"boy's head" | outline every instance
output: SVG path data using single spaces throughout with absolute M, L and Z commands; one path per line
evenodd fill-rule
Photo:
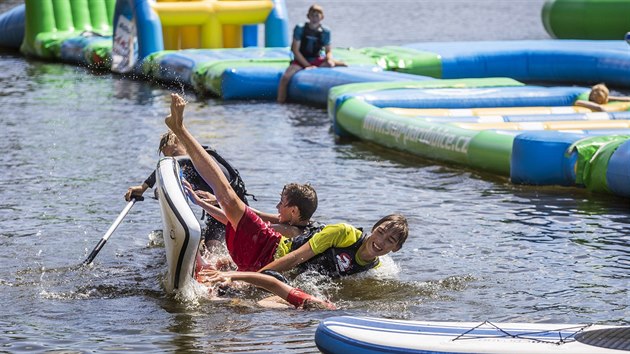
M 391 214 L 382 218 L 374 224 L 371 231 L 373 232 L 380 227 L 380 231 L 387 237 L 393 237 L 396 241 L 396 245 L 392 252 L 396 252 L 401 249 L 406 240 L 408 236 L 408 226 L 407 219 L 403 215 L 399 214 Z
M 169 130 L 169 131 L 165 133 L 161 136 L 159 145 L 158 150 L 158 154 L 162 154 L 165 156 L 178 156 L 187 154 L 184 148 L 179 142 L 178 138 L 173 132 Z
M 591 91 L 589 95 L 589 101 L 599 104 L 604 104 L 608 103 L 609 91 L 605 84 L 597 84 L 591 88 Z
M 316 210 L 318 205 L 317 195 L 314 188 L 309 184 L 290 183 L 290 184 L 285 185 L 282 191 L 280 204 L 286 207 L 297 207 L 300 221 L 309 220 Z
M 323 7 L 317 4 L 313 4 L 309 9 L 307 14 L 307 18 L 310 18 L 311 14 L 315 13 L 319 13 L 321 17 L 322 20 L 324 16 Z

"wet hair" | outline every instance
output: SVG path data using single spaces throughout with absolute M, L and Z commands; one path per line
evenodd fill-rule
M 609 95 L 609 90 L 606 86 L 605 84 L 601 83 L 592 87 L 589 96 L 589 101 L 594 102 L 599 104 L 603 104 L 607 103 Z M 605 95 L 605 101 L 600 101 L 601 97 L 595 94 L 595 92 L 603 92 Z
M 300 213 L 300 220 L 309 220 L 316 210 L 318 205 L 317 195 L 315 189 L 309 184 L 290 183 L 284 186 L 281 194 L 285 199 L 287 206 L 296 206 Z
M 324 14 L 323 7 L 317 4 L 314 4 L 309 7 L 308 14 L 310 14 L 313 12 L 318 12 L 323 16 Z
M 372 228 L 372 232 L 381 225 L 383 225 L 383 231 L 386 233 L 390 233 L 394 236 L 398 236 L 397 248 L 394 252 L 400 250 L 405 242 L 408 236 L 408 224 L 407 220 L 403 215 L 399 214 L 391 214 L 382 218 L 374 224 Z
M 177 138 L 175 134 L 170 130 L 169 130 L 161 136 L 159 145 L 158 150 L 158 155 L 162 153 L 163 153 L 164 148 L 170 145 L 174 145 L 177 140 Z

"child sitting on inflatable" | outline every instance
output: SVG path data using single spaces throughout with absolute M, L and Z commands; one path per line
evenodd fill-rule
M 218 202 L 227 219 L 226 234 L 226 243 L 231 257 L 240 271 L 274 270 L 283 272 L 313 259 L 316 266 L 332 276 L 350 275 L 380 266 L 379 257 L 398 250 L 403 246 L 408 234 L 407 220 L 402 215 L 394 214 L 384 217 L 375 224 L 370 235 L 365 236 L 361 230 L 347 224 L 329 225 L 319 232 L 305 240 L 298 242 L 300 248 L 293 247 L 293 240 L 283 236 L 268 225 L 250 208 L 239 199 L 220 169 L 217 163 L 204 152 L 203 148 L 183 123 L 183 113 L 186 103 L 184 99 L 176 94 L 171 94 L 171 113 L 164 121 L 185 146 L 198 172 L 213 188 Z
M 630 97 L 614 96 L 610 96 L 610 92 L 606 85 L 602 83 L 603 84 L 598 84 L 592 87 L 590 92 L 588 101 L 582 100 L 576 100 L 575 105 L 587 108 L 599 112 L 610 112 L 628 110 L 628 105 L 610 105 L 609 101 L 626 102 L 630 102 Z
M 307 15 L 309 21 L 301 25 L 297 25 L 294 29 L 291 50 L 294 58 L 280 80 L 277 95 L 277 102 L 284 103 L 287 97 L 287 87 L 292 77 L 299 71 L 303 69 L 310 69 L 318 67 L 324 67 L 347 66 L 343 62 L 332 59 L 332 51 L 330 43 L 331 33 L 329 29 L 320 23 L 324 18 L 323 8 L 315 4 L 309 8 Z M 321 56 L 322 48 L 325 52 L 325 56 Z

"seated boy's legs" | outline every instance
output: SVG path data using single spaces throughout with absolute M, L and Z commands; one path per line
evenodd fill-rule
M 231 224 L 226 225 L 226 245 L 234 263 L 238 266 L 238 271 L 257 271 L 272 261 L 278 244 L 282 236 L 272 228 L 249 208 L 246 208 L 245 212 L 241 218 L 235 230 Z
M 277 97 L 277 102 L 282 103 L 286 102 L 287 95 L 288 85 L 292 77 L 299 71 L 303 69 L 303 67 L 293 61 L 286 70 L 280 80 L 278 88 Z

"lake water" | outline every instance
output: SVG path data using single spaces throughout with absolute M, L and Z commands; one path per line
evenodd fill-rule
M 296 284 L 338 303 L 340 311 L 267 310 L 255 305 L 263 292 L 253 292 L 244 298 L 218 302 L 200 298 L 186 302 L 165 294 L 160 282 L 165 270 L 164 250 L 154 232 L 162 226 L 157 201 L 148 198 L 135 206 L 89 268 L 78 267 L 125 206 L 123 195 L 129 186 L 141 183 L 157 163 L 156 149 L 169 103 L 169 90 L 153 84 L 122 79 L 107 73 L 92 73 L 78 67 L 26 59 L 15 53 L 1 52 L 0 57 L 0 164 L 0 301 L 3 305 L 0 318 L 0 352 L 317 352 L 312 338 L 319 320 L 334 315 L 351 314 L 422 320 L 459 321 L 492 321 L 630 324 L 630 210 L 628 201 L 570 188 L 517 186 L 502 178 L 465 168 L 440 164 L 364 143 L 336 144 L 324 110 L 299 105 L 252 102 L 226 102 L 185 93 L 191 101 L 186 114 L 191 129 L 202 142 L 212 144 L 238 167 L 249 190 L 257 196 L 256 208 L 273 211 L 283 184 L 291 181 L 310 182 L 317 188 L 320 204 L 316 219 L 329 223 L 344 221 L 367 228 L 382 215 L 400 211 L 409 218 L 411 234 L 404 248 L 389 258 L 379 275 L 335 282 L 299 278 Z M 538 39 L 548 38 L 539 19 L 543 0 L 513 1 L 329 1 L 322 1 L 335 46 L 382 46 L 424 41 Z M 290 0 L 288 6 L 292 24 L 303 20 L 310 2 Z M 11 7 L 13 1 L 0 4 L 2 12 Z

